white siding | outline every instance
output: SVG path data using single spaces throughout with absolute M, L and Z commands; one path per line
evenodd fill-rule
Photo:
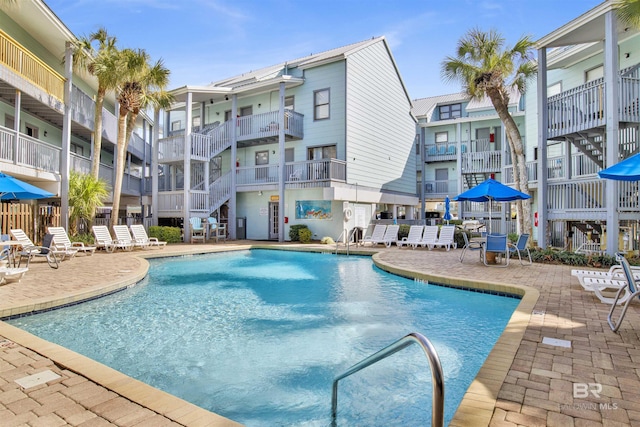
M 390 56 L 382 41 L 349 56 L 347 66 L 347 142 L 348 182 L 380 189 L 411 194 L 415 194 L 415 185 L 416 175 L 414 154 L 415 124 L 410 115 L 410 105 Z

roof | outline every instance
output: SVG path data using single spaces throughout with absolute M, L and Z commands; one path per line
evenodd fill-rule
M 469 100 L 469 95 L 461 92 L 461 93 L 448 94 L 418 99 L 413 100 L 413 113 L 417 118 L 426 117 L 429 122 L 436 106 L 449 104 L 459 102 L 465 102 Z

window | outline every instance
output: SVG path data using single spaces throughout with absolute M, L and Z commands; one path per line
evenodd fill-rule
M 176 131 L 181 129 L 181 121 L 179 120 L 175 121 L 174 120 L 171 124 L 171 129 L 172 131 Z
M 446 131 L 442 132 L 436 132 L 435 135 L 435 142 L 438 143 L 444 143 L 448 142 L 448 132 Z
M 599 66 L 594 68 L 586 71 L 585 76 L 585 83 L 591 81 L 601 78 L 604 76 L 604 71 L 603 64 Z
M 39 134 L 39 129 L 35 126 L 28 123 L 25 123 L 25 133 L 29 136 L 37 139 Z
M 70 151 L 81 156 L 84 156 L 83 147 L 83 146 L 72 143 L 70 145 Z
M 312 160 L 331 159 L 337 157 L 337 150 L 336 145 L 330 145 L 328 146 L 312 147 L 308 148 L 308 160 Z
M 440 115 L 440 120 L 454 119 L 461 117 L 461 104 L 452 104 L 448 105 L 444 105 L 439 107 Z
M 9 129 L 14 129 L 14 120 L 15 122 L 14 116 L 13 116 L 6 114 L 5 115 L 5 122 L 4 126 Z
M 294 162 L 294 148 L 286 148 L 285 151 L 285 162 L 290 163 L 290 162 Z
M 561 93 L 562 91 L 562 82 L 558 82 L 547 87 L 547 96 L 550 97 Z
M 199 127 L 201 125 L 201 121 L 200 116 L 195 116 L 197 117 L 193 117 L 192 122 L 192 127 Z
M 231 120 L 231 110 L 226 110 L 224 113 L 224 121 L 226 122 L 230 120 Z
M 330 115 L 329 107 L 330 97 L 329 89 L 322 89 L 314 92 L 314 120 L 318 120 L 329 119 Z
M 286 96 L 284 102 L 284 106 L 285 110 L 294 110 L 294 96 Z

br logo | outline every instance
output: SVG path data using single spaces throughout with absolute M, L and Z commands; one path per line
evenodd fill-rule
M 602 385 L 598 383 L 573 383 L 573 398 L 587 398 L 590 394 L 596 398 L 600 398 L 600 394 L 602 391 Z

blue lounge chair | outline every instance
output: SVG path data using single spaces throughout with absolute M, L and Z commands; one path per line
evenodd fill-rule
M 522 254 L 526 252 L 528 256 L 529 260 L 528 266 L 532 264 L 532 260 L 530 252 L 527 246 L 527 242 L 530 234 L 520 234 L 516 243 L 517 244 L 509 244 L 509 250 L 511 254 L 517 253 L 519 259 L 521 264 L 524 265 L 522 261 Z

